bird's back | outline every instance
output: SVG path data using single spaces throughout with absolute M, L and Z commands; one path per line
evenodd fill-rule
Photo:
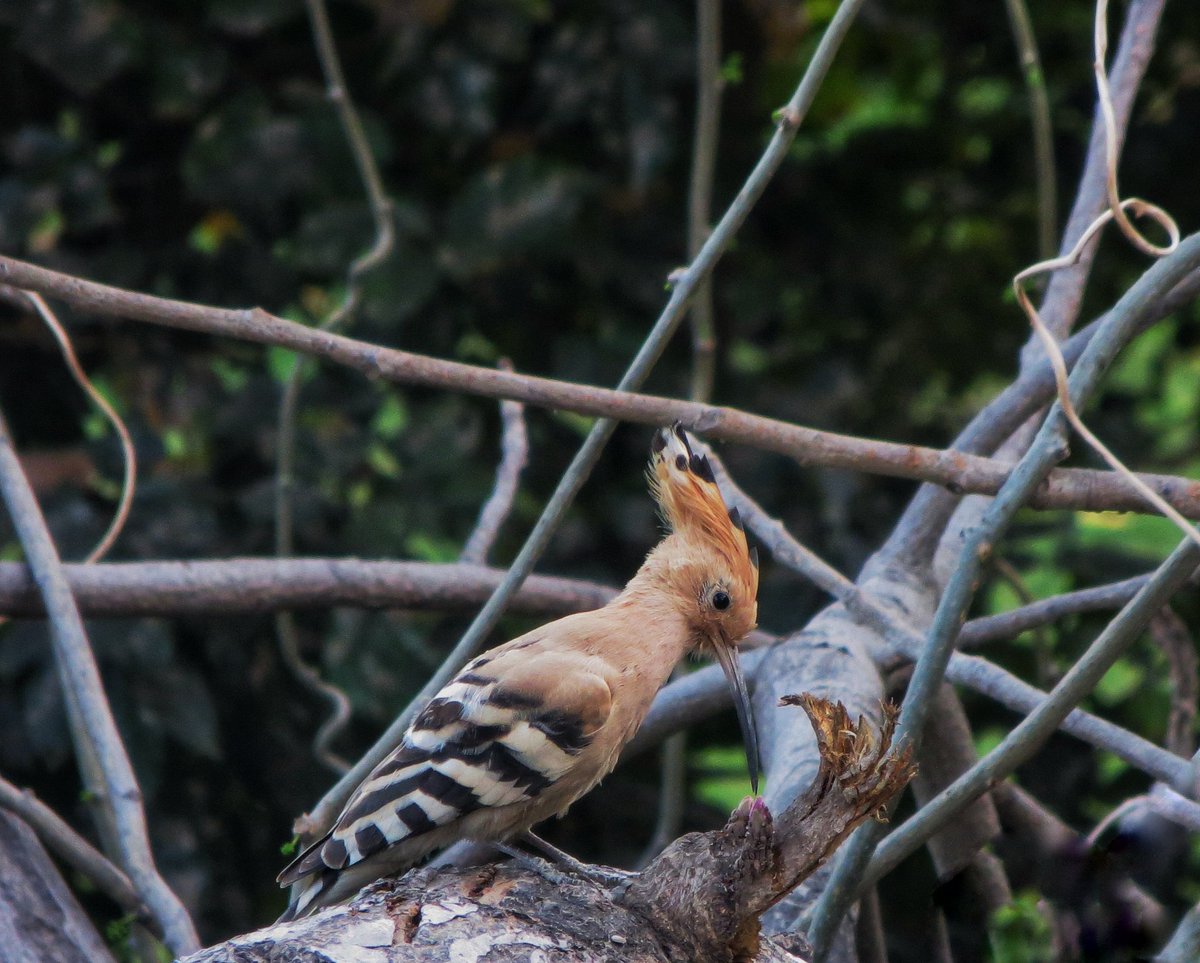
M 410 866 L 432 851 L 460 838 L 498 841 L 563 810 L 610 771 L 622 746 L 632 736 L 661 680 L 649 688 L 640 710 L 627 698 L 614 714 L 614 692 L 627 687 L 628 666 L 600 654 L 614 622 L 585 613 L 561 619 L 479 656 L 442 689 L 415 718 L 399 747 L 379 764 L 355 792 L 331 832 L 299 856 L 278 876 L 282 886 L 302 881 L 306 885 L 285 916 L 291 918 L 351 896 L 363 883 Z

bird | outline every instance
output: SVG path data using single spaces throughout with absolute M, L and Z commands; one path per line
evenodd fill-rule
M 754 793 L 758 792 L 758 743 L 747 687 L 737 659 L 737 646 L 757 624 L 758 553 L 749 545 L 737 509 L 727 509 L 707 457 L 695 451 L 680 424 L 655 431 L 647 477 L 667 531 L 622 591 L 601 609 L 565 616 L 475 657 L 417 713 L 398 747 L 375 767 L 351 796 L 330 831 L 294 859 L 277 877 L 281 887 L 298 883 L 282 922 L 349 900 L 366 884 L 408 869 L 433 852 L 462 839 L 503 843 L 551 816 L 561 815 L 613 769 L 622 750 L 640 728 L 658 691 L 684 656 L 709 653 L 721 665 L 732 691 Z

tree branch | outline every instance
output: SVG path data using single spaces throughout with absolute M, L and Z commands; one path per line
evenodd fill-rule
M 113 288 L 0 256 L 0 275 L 6 283 L 65 300 L 80 309 L 277 346 L 318 356 L 396 383 L 453 389 L 495 398 L 509 398 L 538 406 L 650 425 L 678 422 L 711 440 L 738 442 L 789 456 L 802 466 L 834 467 L 934 483 L 957 493 L 997 494 L 1013 468 L 1011 464 L 969 453 L 867 439 L 812 429 L 726 407 L 580 385 L 453 362 L 374 345 L 300 325 L 258 309 L 238 310 L 206 307 Z M 1143 498 L 1116 473 L 1081 469 L 1056 469 L 1028 495 L 1030 507 L 1051 509 L 1147 511 Z M 1200 484 L 1180 477 L 1142 474 L 1141 478 L 1188 518 L 1200 518 Z M 1045 392 L 1027 400 L 1034 409 L 1054 396 L 1052 375 L 1044 380 Z M 1146 302 L 1151 314 L 1169 292 L 1158 292 Z
M 446 564 L 318 558 L 302 559 L 246 558 L 222 560 L 64 564 L 63 571 L 79 608 L 89 616 L 217 616 L 274 612 L 278 610 L 351 606 L 364 608 L 467 611 L 482 603 L 503 577 L 503 569 L 457 563 Z M 617 589 L 586 581 L 534 575 L 514 598 L 514 611 L 525 614 L 565 614 L 599 608 L 616 594 Z M 18 562 L 0 562 L 0 612 L 17 617 L 45 617 L 45 608 L 28 567 Z
M 1190 540 L 1184 540 L 1137 595 L 1106 628 L 1051 692 L 1047 699 L 1010 732 L 1000 745 L 888 837 L 878 850 L 862 883 L 866 886 L 894 867 L 949 821 L 966 804 L 1033 755 L 1132 642 L 1138 638 L 1151 618 L 1160 610 L 1200 564 L 1200 549 Z M 1185 799 L 1198 815 L 1200 806 Z
M 502 429 L 501 436 L 501 459 L 497 468 L 494 489 L 481 510 L 478 520 L 459 557 L 461 562 L 479 565 L 484 565 L 501 527 L 511 510 L 518 488 L 520 478 L 528 459 L 528 439 L 524 419 L 524 406 L 518 402 L 502 400 L 500 405 Z M 503 370 L 512 371 L 512 363 L 505 360 L 500 363 Z
M 682 836 L 639 877 L 616 871 L 617 885 L 610 891 L 548 867 L 537 873 L 507 864 L 465 868 L 428 866 L 369 885 L 347 906 L 333 907 L 307 918 L 241 936 L 189 958 L 188 963 L 253 963 L 298 950 L 332 959 L 361 959 L 365 951 L 378 962 L 491 958 L 522 961 L 545 954 L 594 963 L 665 963 L 669 960 L 701 959 L 715 963 L 797 961 L 793 943 L 760 935 L 759 916 L 823 863 L 853 826 L 873 816 L 913 775 L 909 751 L 891 744 L 891 713 L 880 732 L 850 721 L 843 707 L 806 695 L 789 700 L 806 708 L 816 730 L 822 762 L 809 790 L 773 816 L 760 797 L 745 799 L 721 830 Z
M 5 502 L 51 620 L 51 639 L 77 753 L 99 761 L 101 785 L 89 787 L 98 792 L 114 823 L 121 864 L 164 933 L 168 946 L 179 956 L 200 946 L 192 922 L 181 902 L 158 874 L 151 850 L 139 786 L 108 705 L 99 671 L 62 569 L 62 565 L 31 488 L 25 478 L 5 421 L 0 415 L 0 494 Z

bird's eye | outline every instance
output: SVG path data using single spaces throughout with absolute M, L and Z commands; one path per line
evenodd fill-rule
M 716 591 L 712 597 L 712 605 L 718 610 L 723 611 L 729 608 L 732 600 L 729 594 L 723 591 Z

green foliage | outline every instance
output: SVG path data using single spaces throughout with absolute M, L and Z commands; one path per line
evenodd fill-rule
M 1031 890 L 1015 894 L 1012 902 L 995 910 L 989 922 L 988 935 L 992 963 L 1050 963 L 1056 958 L 1052 927 L 1039 895 Z

